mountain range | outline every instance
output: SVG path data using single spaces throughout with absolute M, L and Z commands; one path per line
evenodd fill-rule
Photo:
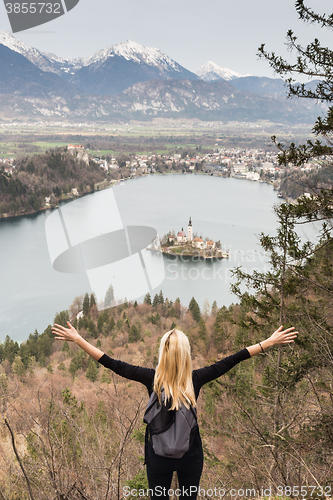
M 286 100 L 285 88 L 283 80 L 240 74 L 211 62 L 206 63 L 196 74 L 186 69 L 156 48 L 147 48 L 136 42 L 128 41 L 102 50 L 88 58 L 65 59 L 30 47 L 15 38 L 8 32 L 0 31 L 0 117 L 9 118 L 20 116 L 54 116 L 81 119 L 148 119 L 159 116 L 197 118 L 207 120 L 238 120 L 242 121 L 265 120 L 294 123 L 311 122 L 319 113 L 318 109 L 308 102 Z
M 230 81 L 244 76 L 236 72 L 226 68 L 222 68 L 213 62 L 209 61 L 201 67 L 196 73 L 200 78 L 207 82 L 221 80 L 225 80 Z M 244 75 L 249 76 L 251 75 Z

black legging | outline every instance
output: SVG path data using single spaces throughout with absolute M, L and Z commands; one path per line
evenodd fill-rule
M 150 448 L 149 453 L 149 458 L 147 462 L 147 474 L 151 500 L 169 499 L 168 492 L 170 488 L 172 480 L 173 472 L 176 471 L 178 477 L 179 489 L 174 492 L 175 496 L 180 500 L 187 500 L 185 499 L 195 500 L 197 496 L 200 479 L 203 467 L 203 454 L 202 449 L 190 453 L 186 453 L 181 459 L 175 459 L 158 456 Z

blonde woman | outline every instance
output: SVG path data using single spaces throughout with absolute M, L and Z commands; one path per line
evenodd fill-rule
M 186 335 L 181 331 L 174 329 L 164 334 L 161 340 L 159 354 L 159 362 L 156 370 L 132 365 L 112 358 L 90 344 L 80 336 L 72 325 L 68 322 L 68 328 L 55 324 L 53 328 L 53 332 L 59 340 L 74 342 L 93 358 L 107 368 L 128 379 L 140 382 L 145 385 L 150 396 L 154 390 L 160 399 L 162 390 L 165 395 L 165 399 L 171 403 L 171 409 L 178 409 L 181 404 L 196 406 L 196 401 L 202 386 L 224 374 L 238 363 L 262 352 L 274 345 L 292 343 L 297 336 L 294 327 L 283 330 L 281 326 L 266 340 L 246 348 L 217 362 L 213 365 L 192 371 L 192 366 L 189 341 Z M 150 493 L 152 500 L 168 498 L 173 472 L 177 471 L 179 485 L 178 495 L 181 499 L 196 498 L 203 466 L 203 451 L 198 426 L 190 448 L 181 458 L 171 458 L 157 455 L 150 444 L 146 445 L 145 458 Z

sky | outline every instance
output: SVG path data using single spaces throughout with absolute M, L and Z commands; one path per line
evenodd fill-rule
M 317 36 L 324 44 L 332 48 L 333 32 L 313 25 L 307 25 L 298 19 L 293 0 L 124 0 L 80 0 L 77 6 L 61 17 L 44 25 L 13 35 L 27 44 L 45 52 L 51 52 L 62 57 L 89 57 L 99 50 L 130 39 L 148 47 L 156 47 L 193 73 L 209 60 L 221 66 L 245 74 L 273 77 L 275 75 L 264 60 L 259 60 L 256 54 L 259 46 L 264 42 L 268 50 L 290 57 L 284 44 L 287 30 L 292 28 L 303 44 L 309 43 Z M 318 12 L 332 12 L 332 2 L 328 0 L 308 0 L 307 4 Z M 11 31 L 4 4 L 0 4 L 0 29 Z

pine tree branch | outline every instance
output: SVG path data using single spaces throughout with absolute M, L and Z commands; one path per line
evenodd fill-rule
M 318 14 L 308 7 L 304 5 L 304 0 L 296 0 L 295 7 L 300 19 L 306 21 L 310 23 L 316 23 L 321 24 L 322 27 L 326 27 L 333 28 L 333 14 L 326 16 L 325 14 L 321 15 Z

